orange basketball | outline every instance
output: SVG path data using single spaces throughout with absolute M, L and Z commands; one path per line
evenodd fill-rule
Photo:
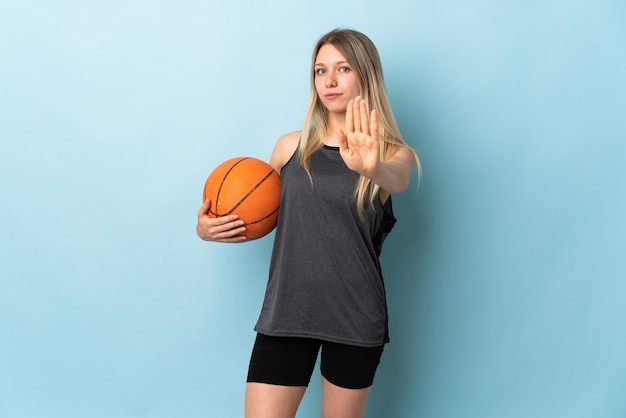
M 226 161 L 215 168 L 206 181 L 203 193 L 203 202 L 210 198 L 211 205 L 208 215 L 212 218 L 235 214 L 245 222 L 246 231 L 244 234 L 248 240 L 258 239 L 270 233 L 276 225 L 280 203 L 280 177 L 273 167 L 263 161 L 250 157 L 238 157 Z

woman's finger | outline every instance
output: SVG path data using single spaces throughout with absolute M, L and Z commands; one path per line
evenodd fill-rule
M 345 132 L 348 133 L 354 132 L 353 108 L 353 100 L 350 100 L 347 106 L 346 111 L 346 121 Z
M 358 97 L 353 101 L 353 108 L 352 110 L 353 116 L 354 132 L 361 132 L 362 130 L 361 118 L 360 107 L 361 99 L 362 98 Z
M 361 126 L 362 131 L 367 135 L 371 134 L 370 133 L 370 127 L 368 123 L 368 118 L 366 105 L 364 100 L 361 100 L 360 103 L 359 110 Z
M 371 113 L 370 126 L 370 130 L 372 139 L 377 141 L 378 139 L 378 129 L 377 114 L 376 110 L 372 110 Z

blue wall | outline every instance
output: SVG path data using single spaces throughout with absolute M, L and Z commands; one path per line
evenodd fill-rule
M 366 32 L 379 47 L 396 116 L 407 139 L 421 155 L 424 169 L 423 184 L 394 199 L 399 222 L 382 254 L 390 306 L 392 343 L 387 346 L 371 398 L 368 417 L 489 418 L 622 418 L 626 413 L 626 262 L 626 176 L 623 169 L 626 158 L 626 7 L 620 0 L 435 2 L 392 0 L 386 2 L 326 1 L 304 5 L 295 2 L 109 1 L 8 1 L 0 5 L 0 418 L 240 417 L 247 363 L 266 278 L 271 237 L 237 246 L 201 242 L 195 235 L 195 213 L 200 204 L 202 186 L 210 170 L 225 159 L 244 154 L 267 159 L 278 136 L 301 126 L 308 97 L 309 54 L 318 36 L 340 25 Z M 299 417 L 317 417 L 320 392 L 317 374 L 303 404 Z

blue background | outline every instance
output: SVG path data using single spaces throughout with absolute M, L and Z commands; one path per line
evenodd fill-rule
M 309 57 L 317 37 L 336 27 L 352 27 L 367 33 L 379 47 L 392 104 L 405 137 L 421 156 L 425 177 L 394 201 L 399 223 L 383 249 L 382 259 L 388 291 L 392 343 L 387 346 L 370 401 L 368 417 L 489 418 L 625 417 L 626 411 L 626 261 L 626 173 L 626 5 L 620 0 L 409 1 L 361 2 L 353 0 L 304 3 L 271 1 L 28 1 L 4 0 L 0 6 L 0 418 L 241 417 L 245 374 L 266 279 L 272 237 L 240 245 L 205 243 L 194 234 L 203 183 L 216 164 L 243 154 L 267 160 L 278 136 L 300 128 L 309 96 Z M 319 417 L 319 378 L 317 371 L 298 417 Z

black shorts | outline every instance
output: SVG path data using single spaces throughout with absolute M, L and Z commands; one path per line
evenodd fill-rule
M 308 386 L 321 346 L 321 373 L 330 383 L 344 388 L 355 389 L 367 388 L 372 385 L 375 373 L 383 351 L 384 346 L 374 347 L 361 347 L 335 343 L 308 338 L 288 337 L 273 337 L 258 333 L 250 360 L 247 382 L 253 382 L 289 386 Z

